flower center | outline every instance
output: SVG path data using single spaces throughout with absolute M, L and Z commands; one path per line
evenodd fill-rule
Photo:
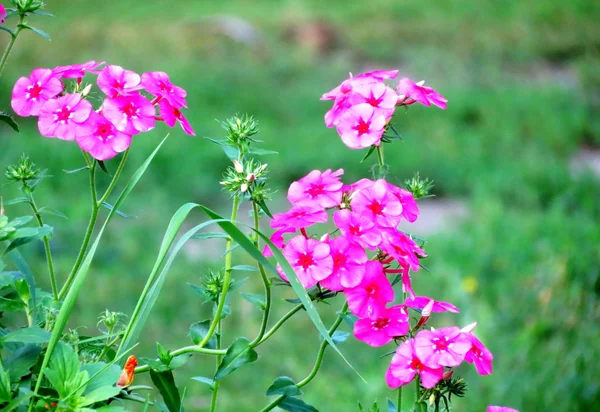
M 390 319 L 388 318 L 379 318 L 371 323 L 373 329 L 378 330 L 385 328 L 390 324 Z
M 420 370 L 422 367 L 423 366 L 419 359 L 417 357 L 413 357 L 410 363 L 409 364 L 409 368 L 410 368 L 414 370 Z
M 447 351 L 450 345 L 448 342 L 448 338 L 444 336 L 444 339 L 438 338 L 436 338 L 432 339 L 433 345 L 433 349 L 436 351 Z
M 158 85 L 159 85 L 160 90 L 166 93 L 171 93 L 172 89 L 172 87 L 168 84 L 164 82 L 160 81 Z
M 358 225 L 350 225 L 349 227 L 349 231 L 351 235 L 358 236 L 362 235 L 362 231 L 360 226 Z
M 33 100 L 37 99 L 41 94 L 43 89 L 39 83 L 39 82 L 28 87 L 27 92 L 28 90 L 28 98 L 32 99 Z
M 304 253 L 299 256 L 297 263 L 297 265 L 301 267 L 305 270 L 306 270 L 315 263 L 313 258 L 312 255 L 307 253 Z
M 370 284 L 366 286 L 365 290 L 368 296 L 373 296 L 378 292 L 379 288 L 374 284 Z
M 139 110 L 135 105 L 134 103 L 130 102 L 127 103 L 127 104 L 123 106 L 122 110 L 124 114 L 128 117 L 137 117 Z
M 481 359 L 482 357 L 482 351 L 478 348 L 475 346 L 473 346 L 471 350 L 473 355 L 478 358 Z
M 176 119 L 181 120 L 182 118 L 182 114 L 180 110 L 176 108 L 173 108 L 173 115 L 174 115 Z
M 113 85 L 112 83 L 112 88 L 116 89 L 118 91 L 122 90 L 124 87 L 124 83 L 119 82 L 118 80 L 114 80 Z
M 317 197 L 323 194 L 324 194 L 324 185 L 320 184 L 312 184 L 306 191 L 307 194 L 311 197 Z
M 369 104 L 374 107 L 379 107 L 380 104 L 382 100 L 383 95 L 379 98 L 375 98 L 371 93 L 371 95 L 367 100 L 366 102 Z
M 370 123 L 365 122 L 363 119 L 360 119 L 358 123 L 354 128 L 359 136 L 369 132 L 370 127 Z
M 345 267 L 347 262 L 347 259 L 345 255 L 341 253 L 334 253 L 333 255 L 332 253 L 333 265 L 334 271 L 338 270 L 341 268 Z
M 101 140 L 105 141 L 111 138 L 112 136 L 112 128 L 110 124 L 106 123 L 101 123 L 103 124 L 99 124 L 96 130 L 96 134 Z
M 66 106 L 55 112 L 56 120 L 59 122 L 66 123 L 72 116 L 72 111 L 71 111 L 69 106 Z
M 376 201 L 374 201 L 370 204 L 369 204 L 367 208 L 375 215 L 381 215 L 383 212 L 383 207 L 380 202 Z

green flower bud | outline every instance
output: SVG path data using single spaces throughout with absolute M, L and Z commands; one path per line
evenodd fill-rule
M 258 133 L 258 122 L 253 117 L 246 114 L 247 115 L 237 115 L 221 123 L 222 127 L 227 131 L 227 140 L 232 144 L 238 147 L 242 152 L 249 147 L 250 143 L 255 141 L 250 138 Z
M 420 177 L 418 171 L 411 180 L 405 180 L 405 185 L 406 189 L 412 193 L 415 199 L 423 198 L 432 197 L 429 193 L 434 186 L 434 183 L 427 178 L 426 177 L 423 181 Z
M 6 167 L 5 176 L 9 181 L 18 182 L 22 182 L 26 187 L 28 182 L 37 178 L 40 174 L 40 170 L 36 168 L 36 166 L 26 155 L 22 155 L 21 159 L 20 159 L 18 164 Z
M 224 273 L 221 271 L 214 272 L 210 270 L 208 274 L 202 283 L 205 290 L 207 296 L 210 301 L 217 302 L 222 291 L 224 286 Z M 230 278 L 230 285 L 234 280 Z

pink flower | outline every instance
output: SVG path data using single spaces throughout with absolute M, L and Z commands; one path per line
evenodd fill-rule
M 344 143 L 351 149 L 359 149 L 368 147 L 372 145 L 378 146 L 382 137 L 387 120 L 385 115 L 376 112 L 372 106 L 367 103 L 362 103 L 353 106 L 344 113 L 337 126 L 337 131 Z
M 357 286 L 362 280 L 364 276 L 366 263 L 368 259 L 366 253 L 362 247 L 342 236 L 329 241 L 333 263 L 332 275 L 320 281 L 321 285 L 332 291 L 339 291 Z
M 419 256 L 424 257 L 428 255 L 420 248 L 414 240 L 404 233 L 393 230 L 387 230 L 383 232 L 383 240 L 380 246 L 382 250 L 392 257 L 402 265 L 409 267 L 414 271 L 418 271 L 420 268 Z
M 439 93 L 430 87 L 423 86 L 424 81 L 416 83 L 407 78 L 402 78 L 398 83 L 397 88 L 399 95 L 399 102 L 406 105 L 414 103 L 415 101 L 427 106 L 433 104 L 442 109 L 446 109 L 447 105 L 447 100 Z
M 91 154 L 92 157 L 102 161 L 107 160 L 126 150 L 131 145 L 131 136 L 117 130 L 113 124 L 101 115 L 92 111 L 82 130 L 76 140 L 81 149 Z
M 394 112 L 398 100 L 398 96 L 394 90 L 382 83 L 375 83 L 371 84 L 363 84 L 355 87 L 352 91 L 356 92 L 355 103 L 366 103 L 370 105 L 378 112 L 384 115 L 388 120 Z
M 418 206 L 411 192 L 402 188 L 396 186 L 388 183 L 388 187 L 391 192 L 396 196 L 402 205 L 403 210 L 402 213 L 402 217 L 411 223 L 417 220 L 419 215 L 419 211 Z
M 488 406 L 486 410 L 486 412 L 519 412 L 518 410 L 507 407 L 495 406 Z
M 270 239 L 274 244 L 277 248 L 282 249 L 284 246 L 284 239 L 283 235 L 287 233 L 294 233 L 296 230 L 293 228 L 286 227 L 276 231 L 271 235 Z M 273 253 L 268 245 L 265 245 L 263 252 L 264 257 L 272 257 Z
M 187 104 L 185 98 L 187 94 L 183 88 L 176 86 L 171 83 L 167 73 L 161 72 L 150 72 L 142 74 L 141 83 L 145 90 L 154 96 L 159 97 L 167 101 L 172 107 L 176 108 L 187 107 Z
M 417 354 L 415 348 L 415 339 L 409 339 L 401 344 L 397 349 L 395 354 L 392 359 L 390 367 L 387 372 L 386 379 L 389 387 L 396 388 L 406 385 L 412 381 L 417 373 L 420 375 L 422 385 L 426 388 L 432 388 L 443 378 L 444 368 L 440 367 L 431 368 L 423 364 Z
M 74 140 L 80 133 L 82 126 L 81 124 L 87 120 L 93 109 L 91 104 L 86 100 L 82 100 L 80 94 L 70 94 L 57 98 L 48 100 L 39 112 L 38 125 L 41 136 L 54 137 L 64 140 Z
M 344 293 L 348 302 L 350 311 L 357 316 L 362 317 L 375 317 L 385 311 L 386 304 L 392 302 L 394 298 L 394 292 L 390 283 L 383 271 L 383 267 L 381 263 L 377 261 L 367 261 L 365 268 L 365 273 L 363 279 L 356 287 L 345 289 Z
M 335 100 L 341 94 L 348 93 L 353 90 L 354 86 L 379 82 L 382 82 L 386 79 L 394 79 L 398 74 L 398 70 L 377 70 L 375 71 L 363 73 L 356 76 L 350 75 L 350 78 L 346 80 L 339 86 L 324 94 L 321 98 L 321 100 Z
M 472 346 L 465 356 L 465 361 L 474 364 L 477 371 L 480 375 L 488 375 L 492 373 L 492 365 L 493 355 L 477 337 L 471 332 L 474 328 L 476 324 L 472 324 L 462 329 L 463 334 L 470 340 Z
M 465 358 L 466 353 L 470 350 L 472 345 L 470 341 L 458 327 L 445 327 L 433 331 L 423 330 L 416 335 L 415 340 L 415 350 L 417 355 L 424 365 L 431 368 L 437 368 L 442 366 L 453 367 L 458 366 Z
M 328 219 L 328 214 L 324 209 L 312 204 L 310 205 L 298 205 L 294 206 L 286 213 L 275 214 L 271 222 L 271 228 L 290 228 L 299 229 L 308 227 L 316 223 L 325 223 Z
M 150 130 L 154 127 L 156 110 L 150 102 L 140 94 L 136 93 L 125 96 L 105 99 L 102 108 L 102 113 L 104 117 L 113 123 L 118 130 L 127 134 L 132 135 Z
M 6 22 L 7 13 L 5 8 L 3 4 L 0 4 L 0 24 L 4 24 L 5 20 Z
M 346 238 L 357 243 L 363 247 L 373 250 L 381 243 L 381 236 L 379 230 L 375 227 L 375 223 L 366 216 L 345 209 L 334 212 L 333 218 L 335 225 Z
M 178 120 L 185 133 L 189 135 L 195 136 L 195 133 L 191 126 L 189 122 L 181 112 L 179 109 L 173 106 L 166 100 L 160 100 L 158 104 L 160 108 L 160 113 L 162 117 L 165 122 L 169 127 L 173 127 Z
M 406 299 L 404 303 L 405 306 L 416 309 L 422 309 L 426 307 L 430 302 L 433 302 L 432 308 L 432 312 L 450 312 L 459 313 L 458 308 L 450 303 L 441 301 L 436 301 L 428 297 L 424 296 L 414 296 Z
M 404 336 L 408 333 L 409 327 L 409 317 L 405 309 L 402 305 L 398 305 L 382 310 L 378 315 L 370 317 L 358 319 L 354 326 L 354 334 L 356 338 L 374 347 L 384 346 L 390 342 L 396 337 Z
M 342 198 L 342 190 L 343 184 L 339 178 L 343 173 L 343 168 L 333 172 L 330 168 L 324 172 L 314 170 L 304 177 L 290 185 L 288 192 L 288 199 L 293 205 L 307 203 L 315 203 L 324 208 L 330 208 L 340 205 Z
M 15 84 L 12 93 L 11 105 L 14 111 L 20 116 L 37 116 L 45 103 L 63 91 L 63 85 L 59 78 L 54 75 L 50 69 L 40 68 L 33 70 L 29 78 L 23 77 L 19 78 Z
M 104 67 L 98 76 L 97 83 L 100 89 L 109 97 L 113 98 L 119 95 L 125 95 L 130 94 L 142 88 L 140 84 L 141 80 L 140 76 L 134 72 L 115 65 L 109 65 Z
M 402 206 L 399 200 L 392 194 L 388 190 L 387 183 L 381 178 L 371 186 L 355 192 L 350 203 L 352 208 L 353 212 L 364 215 L 381 227 L 394 228 L 400 223 L 402 211 Z
M 328 244 L 312 239 L 308 239 L 303 236 L 296 236 L 289 241 L 285 246 L 283 250 L 283 254 L 293 268 L 299 279 L 301 284 L 306 288 L 310 288 L 316 285 L 318 281 L 326 278 L 332 273 L 333 265 L 333 261 L 330 252 L 330 248 Z M 280 271 L 282 278 L 288 280 L 283 271 Z
M 76 64 L 64 66 L 60 66 L 53 69 L 53 73 L 63 78 L 76 78 L 80 79 L 84 77 L 87 72 L 96 73 L 98 67 L 104 64 L 104 62 L 97 62 L 92 60 L 85 63 L 80 64 Z

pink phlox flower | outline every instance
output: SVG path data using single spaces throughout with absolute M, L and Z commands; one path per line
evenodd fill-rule
M 350 185 L 344 186 L 343 190 L 348 193 L 358 192 L 359 191 L 363 189 L 369 188 L 375 184 L 375 181 L 372 180 L 367 178 L 364 178 Z
M 335 100 L 341 94 L 348 93 L 353 90 L 353 87 L 363 84 L 367 84 L 381 82 L 386 79 L 394 79 L 399 74 L 398 70 L 378 70 L 364 73 L 354 76 L 350 75 L 350 77 L 335 88 L 323 95 L 320 100 Z
M 145 98 L 137 92 L 133 94 L 105 99 L 102 108 L 102 113 L 104 117 L 113 123 L 118 130 L 130 135 L 132 135 L 150 130 L 154 127 L 156 111 L 154 106 Z
M 330 168 L 323 173 L 318 170 L 314 170 L 304 177 L 290 185 L 288 192 L 288 199 L 293 205 L 307 203 L 315 203 L 324 208 L 331 208 L 340 205 L 342 198 L 342 190 L 343 184 L 339 176 L 343 175 L 343 168 L 333 172 Z
M 147 73 L 143 73 L 141 77 L 141 83 L 145 90 L 151 94 L 167 101 L 172 107 L 176 108 L 187 107 L 187 103 L 185 97 L 187 96 L 187 92 L 182 88 L 174 85 L 170 80 L 168 74 L 164 72 L 149 72 Z
M 330 246 L 327 244 L 314 239 L 308 239 L 301 235 L 293 238 L 283 247 L 283 254 L 291 265 L 299 279 L 300 283 L 307 289 L 316 285 L 318 281 L 326 278 L 332 273 L 333 267 L 333 261 L 330 252 Z M 287 281 L 287 277 L 279 267 L 281 277 Z
M 450 312 L 459 313 L 459 309 L 455 306 L 450 303 L 441 301 L 437 301 L 426 296 L 416 296 L 405 299 L 404 305 L 411 308 L 418 309 L 422 309 L 426 307 L 426 305 L 433 301 L 432 312 Z
M 76 140 L 81 149 L 91 154 L 92 157 L 101 161 L 107 160 L 126 150 L 131 145 L 131 136 L 117 130 L 113 124 L 101 115 L 92 111 L 89 116 Z
M 419 213 L 419 209 L 417 203 L 414 198 L 412 193 L 409 191 L 404 189 L 388 183 L 388 187 L 391 192 L 396 196 L 402 205 L 403 210 L 402 213 L 402 217 L 411 223 L 417 220 Z
M 426 106 L 433 104 L 442 109 L 446 109 L 447 105 L 447 100 L 439 93 L 430 87 L 423 86 L 424 81 L 422 81 L 415 83 L 411 80 L 407 78 L 402 78 L 398 83 L 397 88 L 399 96 L 399 103 L 406 104 L 411 104 L 416 101 Z
M 428 330 L 423 330 L 418 333 L 415 338 L 415 347 L 416 353 L 420 360 L 427 366 L 431 368 L 435 368 L 444 366 L 449 367 L 456 367 L 464 360 L 467 353 L 472 348 L 472 343 L 459 328 L 455 327 L 446 327 L 430 331 Z
M 364 276 L 366 263 L 368 259 L 366 252 L 361 246 L 342 236 L 330 240 L 328 243 L 330 247 L 330 253 L 333 260 L 333 267 L 331 275 L 321 281 L 321 285 L 326 288 L 333 291 L 339 291 L 357 286 L 362 280 Z
M 353 103 L 357 104 L 362 103 L 366 103 L 370 105 L 378 112 L 384 115 L 386 119 L 391 118 L 396 106 L 398 100 L 398 96 L 394 90 L 382 83 L 375 83 L 371 84 L 366 84 L 360 85 L 354 88 L 354 92 L 356 92 L 355 99 L 353 99 Z
M 283 249 L 285 240 L 283 235 L 287 233 L 294 233 L 297 231 L 293 228 L 285 227 L 276 231 L 271 235 L 270 239 L 278 249 Z M 263 255 L 266 257 L 272 257 L 273 253 L 270 248 L 269 245 L 265 245 L 263 251 Z
M 397 305 L 380 311 L 377 315 L 366 318 L 361 318 L 356 321 L 354 327 L 354 334 L 356 338 L 374 347 L 384 346 L 390 342 L 396 337 L 404 336 L 408 333 L 409 327 L 409 317 L 403 305 Z
M 195 136 L 195 133 L 186 117 L 182 113 L 179 109 L 171 105 L 168 100 L 164 99 L 159 101 L 160 115 L 161 113 L 162 118 L 169 127 L 173 127 L 178 120 L 185 133 L 192 136 Z
M 11 105 L 14 111 L 20 116 L 37 116 L 46 102 L 63 91 L 63 85 L 59 78 L 53 74 L 52 70 L 43 68 L 39 68 L 32 71 L 29 78 L 25 77 L 19 78 L 15 84 L 12 93 Z
M 53 69 L 53 73 L 63 78 L 76 78 L 80 79 L 84 77 L 87 72 L 94 73 L 99 73 L 99 66 L 103 65 L 105 62 L 97 62 L 93 60 L 85 63 L 80 64 L 76 64 L 64 66 L 59 66 Z
M 511 408 L 507 407 L 495 406 L 488 406 L 486 410 L 486 412 L 519 412 L 518 410 Z
M 343 93 L 338 95 L 331 109 L 327 111 L 324 117 L 326 127 L 330 128 L 338 125 L 341 119 L 344 115 L 353 105 L 353 93 Z
M 431 368 L 422 363 L 416 352 L 414 339 L 409 339 L 401 344 L 396 350 L 386 375 L 386 380 L 389 387 L 396 388 L 406 385 L 414 379 L 415 375 L 419 374 L 421 380 L 421 384 L 426 388 L 433 388 L 443 378 L 444 368 L 439 366 Z
M 377 261 L 367 261 L 365 268 L 365 273 L 363 279 L 356 287 L 345 289 L 344 293 L 346 297 L 350 311 L 357 316 L 362 317 L 375 317 L 384 311 L 387 304 L 393 301 L 394 297 L 394 292 L 390 283 L 383 271 L 383 267 L 381 263 Z
M 468 331 L 470 325 L 462 329 L 463 334 L 470 340 L 472 346 L 465 356 L 465 361 L 474 364 L 477 371 L 480 375 L 488 375 L 492 373 L 492 367 L 493 355 L 487 348 L 474 334 Z
M 4 21 L 5 23 L 7 17 L 7 13 L 5 8 L 3 4 L 0 4 L 0 24 L 4 24 Z
M 344 143 L 351 149 L 361 149 L 374 145 L 379 146 L 387 122 L 387 118 L 384 114 L 377 112 L 369 103 L 362 103 L 353 106 L 343 114 L 337 126 L 337 131 Z
M 378 228 L 376 227 L 374 222 L 366 216 L 344 209 L 335 212 L 333 216 L 334 224 L 346 238 L 357 243 L 363 247 L 368 249 L 375 250 L 381 242 L 381 236 Z
M 408 265 L 412 271 L 418 271 L 420 268 L 420 264 L 419 257 L 425 257 L 427 256 L 423 249 L 421 249 L 413 239 L 405 233 L 394 230 L 386 230 L 382 232 L 383 241 L 380 246 L 381 249 L 397 261 L 402 265 Z
M 97 83 L 100 89 L 109 97 L 113 98 L 122 95 L 127 95 L 133 93 L 142 88 L 141 84 L 141 77 L 136 73 L 132 71 L 124 69 L 123 67 L 115 65 L 108 65 L 102 69 L 98 76 Z
M 54 137 L 64 140 L 75 140 L 81 131 L 82 125 L 88 118 L 93 109 L 91 103 L 86 100 L 82 100 L 80 94 L 70 94 L 57 98 L 48 100 L 39 112 L 38 125 L 41 136 Z
M 275 214 L 271 222 L 271 228 L 288 228 L 299 229 L 308 227 L 316 223 L 325 223 L 328 219 L 328 214 L 323 208 L 315 204 L 300 204 L 292 207 L 288 212 L 284 213 Z
M 352 199 L 350 203 L 353 211 L 357 213 L 362 214 L 376 223 L 379 227 L 388 228 L 395 228 L 400 223 L 402 211 L 402 204 L 394 195 L 389 192 L 387 184 L 384 179 L 380 179 L 371 186 L 356 192 L 352 195 Z

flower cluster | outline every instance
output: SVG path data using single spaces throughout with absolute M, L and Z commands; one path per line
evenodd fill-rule
M 38 126 L 41 136 L 77 142 L 81 149 L 87 152 L 96 159 L 102 161 L 112 158 L 129 147 L 133 136 L 153 129 L 156 121 L 163 121 L 172 128 L 178 121 L 187 135 L 194 135 L 194 131 L 180 109 L 187 107 L 185 90 L 172 84 L 167 74 L 163 72 L 151 72 L 140 75 L 134 72 L 115 65 L 106 65 L 92 61 L 84 63 L 58 67 L 54 69 L 40 68 L 33 70 L 29 77 L 20 77 L 13 88 L 11 104 L 14 111 L 21 116 L 38 116 Z M 81 88 L 82 79 L 88 72 L 97 76 L 96 84 L 105 95 L 99 108 L 95 111 L 88 98 L 92 85 Z M 68 83 L 68 79 L 76 79 L 72 84 Z M 157 105 L 159 109 L 158 116 L 156 109 Z
M 389 86 L 383 81 L 393 79 L 398 76 L 398 70 L 379 70 L 350 77 L 335 88 L 322 96 L 320 100 L 333 100 L 335 105 L 325 114 L 325 123 L 327 127 L 335 127 L 343 142 L 351 149 L 359 149 L 371 146 L 379 146 L 394 114 L 396 107 L 401 106 L 408 106 L 418 102 L 426 106 L 435 105 L 442 109 L 446 108 L 447 100 L 432 88 L 424 86 L 424 81 L 416 83 L 407 78 L 400 79 L 395 88 Z

